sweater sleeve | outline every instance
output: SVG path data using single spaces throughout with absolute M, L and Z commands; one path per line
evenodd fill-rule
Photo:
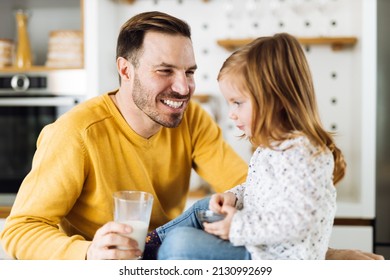
M 61 125 L 49 125 L 44 128 L 37 141 L 37 149 L 33 160 L 32 169 L 23 182 L 18 193 L 10 215 L 7 219 L 1 238 L 3 246 L 10 256 L 17 259 L 84 259 L 90 242 L 85 240 L 82 236 L 76 235 L 69 237 L 59 229 L 59 225 L 70 210 L 80 194 L 86 174 L 86 153 L 83 147 L 80 135 Z

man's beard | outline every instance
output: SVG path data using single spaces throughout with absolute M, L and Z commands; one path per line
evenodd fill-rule
M 178 127 L 181 122 L 183 117 L 183 113 L 172 113 L 168 115 L 158 112 L 156 107 L 154 106 L 156 97 L 152 95 L 150 91 L 143 87 L 139 79 L 137 74 L 135 74 L 133 91 L 132 95 L 133 101 L 138 108 L 146 115 L 152 120 L 162 126 L 169 128 L 173 128 Z M 188 97 L 184 97 L 177 93 L 172 92 L 161 95 L 164 96 L 169 97 L 177 99 L 182 99 L 183 101 L 187 101 Z

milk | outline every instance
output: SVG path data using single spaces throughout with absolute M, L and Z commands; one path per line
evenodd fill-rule
M 145 241 L 148 229 L 148 224 L 142 221 L 119 221 L 119 223 L 121 223 L 129 225 L 132 227 L 132 232 L 129 234 L 125 235 L 137 241 L 140 250 L 143 252 L 145 247 Z
M 125 234 L 130 238 L 138 242 L 138 247 L 143 253 L 145 246 L 145 240 L 151 215 L 153 204 L 153 195 L 147 192 L 125 190 L 113 193 L 114 203 L 114 221 L 131 226 L 133 230 L 130 234 Z M 124 250 L 127 248 L 117 248 Z

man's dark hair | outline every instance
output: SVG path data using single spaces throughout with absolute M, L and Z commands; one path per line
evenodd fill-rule
M 123 57 L 129 60 L 136 67 L 138 63 L 138 54 L 141 49 L 146 32 L 150 31 L 154 31 L 173 35 L 178 34 L 187 37 L 191 39 L 191 33 L 190 26 L 185 22 L 168 14 L 156 11 L 147 12 L 141 13 L 131 18 L 125 23 L 122 26 L 118 38 L 117 43 L 116 58 Z

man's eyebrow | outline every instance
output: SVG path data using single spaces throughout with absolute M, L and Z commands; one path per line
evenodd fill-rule
M 188 68 L 190 70 L 196 70 L 197 69 L 197 65 L 194 65 Z
M 162 63 L 155 66 L 159 66 L 171 68 L 175 68 L 175 69 L 179 67 L 176 66 L 168 63 L 162 62 Z M 197 69 L 197 65 L 196 64 L 192 66 L 187 69 L 188 70 L 195 70 Z

